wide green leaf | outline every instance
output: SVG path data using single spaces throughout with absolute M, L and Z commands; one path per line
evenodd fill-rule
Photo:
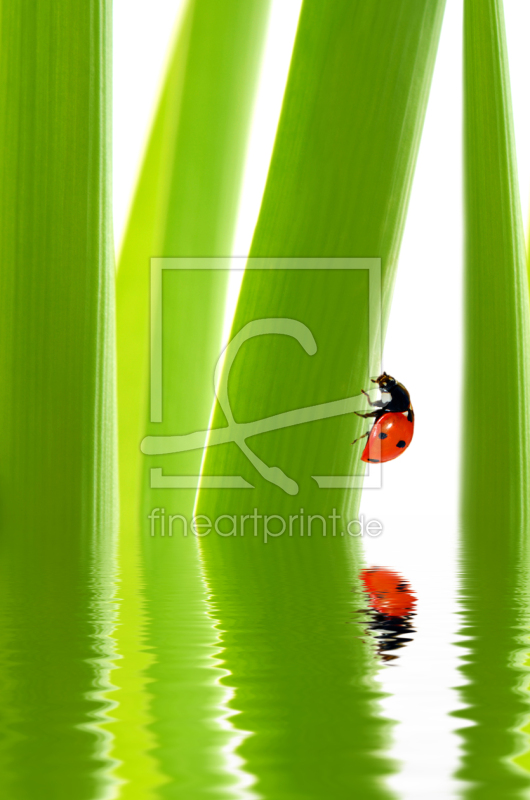
M 349 0 L 331 3 L 306 2 L 303 7 L 271 167 L 250 255 L 255 257 L 245 275 L 233 327 L 234 335 L 255 319 L 286 318 L 309 329 L 316 345 L 302 348 L 291 336 L 267 334 L 245 342 L 231 369 L 227 387 L 236 422 L 246 423 L 276 414 L 360 395 L 375 364 L 368 346 L 368 270 L 337 269 L 333 258 L 374 257 L 382 260 L 382 295 L 377 297 L 374 324 L 384 328 L 389 309 L 399 249 L 443 12 L 444 2 L 385 3 Z M 245 738 L 240 751 L 261 795 L 279 800 L 297 798 L 387 797 L 379 778 L 391 769 L 383 755 L 388 727 L 376 714 L 377 687 L 372 680 L 378 660 L 352 615 L 363 602 L 357 579 L 361 558 L 355 539 L 346 534 L 346 522 L 356 518 L 360 490 L 319 488 L 313 475 L 361 475 L 361 445 L 349 445 L 368 425 L 350 414 L 263 433 L 249 440 L 248 448 L 271 469 L 256 470 L 235 443 L 208 449 L 203 475 L 241 476 L 256 489 L 200 490 L 197 508 L 225 537 L 213 531 L 200 541 L 212 598 L 223 634 L 223 657 L 230 674 L 224 681 L 236 690 L 232 706 L 241 712 L 235 719 L 240 730 L 254 734 Z M 290 517 L 296 518 L 295 532 L 264 541 L 264 515 L 278 515 L 269 528 L 277 532 Z M 321 535 L 322 521 L 316 518 L 312 535 L 300 533 L 301 508 L 304 515 L 320 515 L 327 524 L 327 537 Z M 278 485 L 278 467 L 297 485 L 289 494 Z M 228 420 L 217 406 L 212 427 L 223 428 Z M 321 258 L 320 269 L 304 269 L 303 257 Z M 333 513 L 341 515 L 335 535 L 331 531 Z M 297 269 L 286 269 L 285 256 L 295 260 Z M 226 536 L 235 524 L 237 535 Z
M 465 277 L 464 419 L 462 453 L 462 540 L 464 624 L 465 646 L 470 649 L 463 671 L 468 681 L 462 692 L 468 708 L 459 713 L 476 723 L 462 732 L 466 751 L 460 777 L 471 782 L 466 797 L 520 797 L 530 784 L 529 777 L 509 763 L 527 744 L 517 730 L 530 709 L 527 698 L 518 689 L 524 677 L 521 654 L 525 633 L 530 496 L 530 329 L 528 285 L 515 156 L 510 90 L 502 0 L 466 0 L 464 20 L 464 105 L 466 258 Z
M 110 201 L 110 4 L 103 0 L 62 3 L 7 0 L 1 4 L 0 33 L 0 413 L 4 425 L 0 474 L 2 639 L 1 676 L 3 717 L 0 795 L 12 798 L 46 797 L 90 799 L 108 792 L 112 763 L 108 755 L 108 737 L 101 727 L 111 702 L 104 697 L 112 653 L 114 520 L 116 516 L 114 358 L 114 271 Z
M 214 683 L 221 673 L 213 668 L 217 634 L 209 617 L 196 540 L 150 537 L 149 512 L 160 507 L 191 516 L 196 491 L 151 488 L 151 468 L 161 468 L 160 460 L 144 457 L 138 447 L 143 434 L 206 429 L 213 404 L 212 363 L 220 347 L 227 282 L 227 273 L 166 273 L 162 305 L 154 314 L 163 313 L 164 337 L 164 422 L 149 423 L 150 259 L 154 256 L 230 255 L 254 97 L 270 0 L 191 0 L 186 6 L 163 87 L 131 211 L 119 265 L 117 287 L 119 429 L 121 519 L 120 554 L 123 599 L 120 612 L 123 625 L 118 637 L 123 659 L 119 682 L 115 756 L 124 763 L 118 773 L 130 782 L 123 787 L 125 797 L 158 796 L 196 798 L 223 791 L 233 779 L 226 771 L 222 749 L 228 736 L 219 723 L 224 692 Z M 201 451 L 163 462 L 164 473 L 200 474 Z

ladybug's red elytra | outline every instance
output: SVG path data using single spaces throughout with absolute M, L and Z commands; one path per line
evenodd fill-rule
M 392 377 L 384 373 L 371 381 L 377 383 L 382 393 L 387 393 L 391 398 L 387 401 L 379 400 L 372 402 L 367 392 L 363 391 L 369 403 L 375 410 L 368 413 L 354 412 L 359 416 L 366 418 L 374 418 L 374 425 L 367 433 L 355 440 L 352 444 L 367 436 L 369 438 L 360 459 L 366 462 L 377 463 L 390 461 L 396 458 L 406 450 L 412 441 L 414 430 L 414 412 L 411 405 L 409 391 Z

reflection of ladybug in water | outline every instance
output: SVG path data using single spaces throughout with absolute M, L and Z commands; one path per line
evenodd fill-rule
M 369 595 L 368 627 L 375 637 L 377 647 L 377 651 L 385 662 L 394 661 L 397 657 L 393 652 L 403 647 L 412 640 L 406 636 L 415 632 L 412 623 L 415 613 L 416 598 L 412 592 L 408 583 L 397 573 L 390 569 L 379 567 L 375 567 L 361 571 L 360 577 Z
M 370 596 L 370 605 L 376 611 L 391 617 L 404 617 L 413 612 L 416 600 L 407 582 L 397 573 L 387 568 L 377 567 L 363 570 L 360 576 Z
M 376 463 L 389 461 L 395 459 L 406 450 L 413 438 L 414 426 L 414 414 L 407 389 L 392 377 L 384 373 L 372 381 L 377 383 L 382 393 L 390 393 L 390 401 L 379 400 L 372 402 L 367 392 L 363 391 L 369 402 L 376 410 L 365 414 L 356 412 L 359 417 L 376 419 L 372 429 L 351 444 L 366 436 L 368 440 L 361 457 L 363 461 Z

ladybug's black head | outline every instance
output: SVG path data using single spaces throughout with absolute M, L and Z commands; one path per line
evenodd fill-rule
M 384 371 L 384 373 L 375 379 L 372 379 L 372 381 L 378 384 L 381 391 L 388 392 L 395 386 L 397 382 L 396 379 L 388 375 Z

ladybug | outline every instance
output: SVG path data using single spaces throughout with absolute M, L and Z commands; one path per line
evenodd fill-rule
M 384 373 L 371 381 L 377 383 L 382 393 L 390 394 L 389 401 L 378 400 L 372 402 L 367 392 L 363 390 L 363 394 L 367 397 L 369 404 L 377 410 L 367 413 L 354 412 L 360 417 L 375 419 L 374 425 L 367 433 L 355 440 L 352 444 L 367 436 L 369 438 L 360 459 L 366 462 L 377 463 L 390 461 L 396 458 L 406 450 L 412 441 L 414 429 L 414 412 L 411 405 L 409 391 L 392 377 Z

